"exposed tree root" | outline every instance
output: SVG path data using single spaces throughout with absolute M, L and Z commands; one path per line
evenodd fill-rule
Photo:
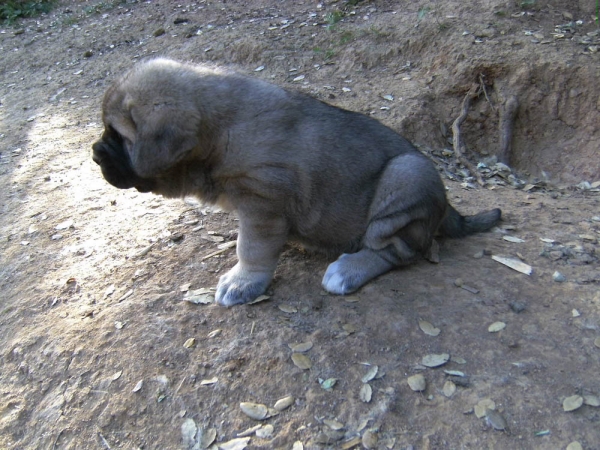
M 499 158 L 502 163 L 509 165 L 512 150 L 511 146 L 514 124 L 515 119 L 519 105 L 517 97 L 511 94 L 506 100 L 500 111 L 499 121 L 500 149 Z
M 484 90 L 483 83 L 479 85 L 474 84 L 466 95 L 462 103 L 461 113 L 453 123 L 452 125 L 454 154 L 457 161 L 459 163 L 466 167 L 477 179 L 479 185 L 484 186 L 485 183 L 480 173 L 464 156 L 463 151 L 464 146 L 461 141 L 460 132 L 460 125 L 463 123 L 467 116 L 471 101 L 479 96 Z

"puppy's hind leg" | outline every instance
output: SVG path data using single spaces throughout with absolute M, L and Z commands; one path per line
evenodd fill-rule
M 383 251 L 375 251 L 371 249 L 362 249 L 356 253 L 348 254 L 343 254 L 334 262 L 329 265 L 324 276 L 322 283 L 323 288 L 331 293 L 341 295 L 352 293 L 372 279 L 390 270 L 396 266 L 393 261 L 385 257 L 392 256 Z
M 391 161 L 383 172 L 371 206 L 370 219 L 362 244 L 362 249 L 356 253 L 343 255 L 328 267 L 322 282 L 323 287 L 329 292 L 343 295 L 353 292 L 372 279 L 396 267 L 413 263 L 418 256 L 429 249 L 435 232 L 444 216 L 446 207 L 445 190 L 437 172 L 429 160 L 417 153 L 399 155 Z

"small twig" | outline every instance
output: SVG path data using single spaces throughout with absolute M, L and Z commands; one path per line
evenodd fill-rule
M 102 434 L 99 432 L 98 431 L 98 435 L 102 443 L 105 447 L 107 450 L 111 450 L 111 448 L 109 444 Z
M 61 436 L 64 431 L 64 429 L 61 429 L 58 434 L 52 446 L 52 449 L 56 448 L 57 443 Z
M 180 383 L 175 392 L 173 396 L 173 398 L 176 398 L 178 393 L 182 386 L 186 378 L 186 377 L 185 373 Z
M 491 106 L 493 110 L 495 110 L 495 106 L 494 105 L 489 97 L 487 92 L 483 74 L 480 74 L 479 77 L 481 88 L 484 94 L 486 99 Z
M 460 125 L 463 123 L 467 116 L 471 101 L 479 96 L 482 90 L 481 86 L 473 85 L 463 99 L 461 112 L 457 119 L 452 123 L 453 139 L 453 144 L 455 155 L 457 162 L 465 166 L 470 172 L 476 176 L 479 185 L 484 186 L 485 184 L 480 173 L 464 156 L 462 152 L 462 145 L 460 137 Z
M 237 240 L 234 240 L 221 245 L 224 247 L 219 250 L 215 251 L 203 257 L 201 260 L 202 261 L 218 255 L 225 252 L 229 249 L 235 247 L 237 243 Z

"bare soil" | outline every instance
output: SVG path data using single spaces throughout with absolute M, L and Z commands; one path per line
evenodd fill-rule
M 246 448 L 279 449 L 303 448 L 456 449 L 562 449 L 575 440 L 585 449 L 600 449 L 600 408 L 594 405 L 600 393 L 600 197 L 596 183 L 600 178 L 599 53 L 593 1 L 508 2 L 499 0 L 430 2 L 322 2 L 157 0 L 145 2 L 62 1 L 51 14 L 0 29 L 0 447 L 14 449 L 195 449 L 214 429 L 218 448 L 257 423 L 273 425 L 270 437 L 251 436 Z M 330 259 L 291 246 L 284 252 L 266 302 L 228 309 L 184 301 L 185 291 L 214 287 L 220 275 L 236 262 L 234 248 L 206 257 L 236 237 L 236 217 L 201 205 L 191 199 L 174 201 L 109 186 L 90 157 L 90 145 L 101 133 L 100 104 L 105 87 L 136 61 L 156 55 L 220 65 L 308 93 L 336 105 L 369 114 L 411 139 L 440 166 L 453 205 L 466 214 L 497 206 L 503 209 L 503 225 L 489 233 L 441 243 L 439 264 L 424 261 L 380 277 L 349 299 L 324 294 L 319 283 Z M 463 98 L 473 84 L 485 85 L 461 129 L 472 163 L 480 162 L 487 186 L 480 188 L 449 152 L 452 122 L 459 114 Z M 493 162 L 501 150 L 499 123 L 507 98 L 516 96 L 519 106 L 512 128 L 511 173 Z M 295 398 L 291 407 L 260 423 L 244 415 L 238 404 L 249 401 L 270 406 L 289 394 Z M 296 367 L 288 343 L 310 342 L 310 370 Z M 533 267 L 532 275 L 521 274 L 491 259 L 496 255 L 513 257 Z M 370 402 L 361 400 L 362 377 L 377 364 Z M 443 367 L 425 368 L 422 357 L 445 352 L 451 357 Z M 425 392 L 412 392 L 406 378 L 420 372 L 428 382 Z M 497 412 L 478 419 L 475 405 L 491 398 Z M 563 411 L 563 400 L 580 395 L 585 403 L 573 412 Z M 438 336 L 426 335 L 419 327 L 420 318 L 441 329 Z M 457 391 L 448 398 L 442 388 L 452 378 Z M 500 320 L 507 327 L 492 334 L 487 327 Z M 332 389 L 326 391 L 318 380 L 337 379 Z M 558 270 L 566 281 L 553 281 Z M 464 378 L 443 372 L 462 371 Z

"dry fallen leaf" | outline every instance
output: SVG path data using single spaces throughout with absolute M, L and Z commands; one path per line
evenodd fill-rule
M 465 373 L 461 371 L 453 370 L 444 370 L 444 373 L 451 376 L 464 377 L 465 377 Z
M 309 357 L 301 353 L 293 353 L 292 356 L 292 360 L 295 365 L 299 368 L 303 370 L 307 370 L 311 368 L 312 367 L 312 363 Z
M 194 420 L 190 418 L 185 419 L 181 426 L 181 430 L 182 438 L 184 445 L 188 448 L 192 448 L 195 443 L 195 438 L 198 430 L 196 424 Z
M 501 431 L 505 430 L 507 426 L 506 421 L 502 415 L 498 412 L 493 409 L 487 408 L 485 412 L 486 419 L 489 424 L 495 429 Z
M 513 258 L 509 258 L 500 256 L 492 255 L 492 259 L 510 268 L 519 272 L 530 276 L 533 270 L 532 267 L 520 261 Z
M 313 343 L 309 341 L 308 342 L 300 343 L 292 343 L 288 344 L 288 347 L 294 352 L 298 353 L 302 353 L 306 352 L 312 348 L 313 347 Z
M 255 299 L 251 302 L 247 303 L 250 304 L 254 304 L 262 302 L 271 298 L 270 296 L 266 295 L 261 295 Z
M 344 424 L 343 424 L 340 422 L 333 420 L 325 419 L 324 418 L 323 423 L 333 430 L 340 430 L 344 428 Z
M 184 295 L 183 300 L 195 304 L 210 304 L 214 302 L 214 290 L 209 288 L 202 288 L 198 289 L 189 291 Z
M 244 438 L 237 438 L 223 443 L 219 443 L 218 446 L 219 450 L 244 450 L 247 446 L 251 438 L 249 436 Z
M 364 384 L 363 384 L 359 392 L 359 397 L 363 402 L 368 403 L 371 401 L 372 395 L 372 389 L 370 385 L 366 383 Z
M 506 323 L 498 321 L 499 322 L 495 322 L 488 327 L 488 332 L 493 333 L 498 332 L 502 330 L 506 327 Z
M 295 400 L 293 396 L 287 396 L 285 397 L 280 399 L 276 401 L 274 405 L 274 409 L 281 411 L 285 410 L 293 404 Z
M 522 243 L 526 241 L 520 238 L 508 235 L 504 235 L 506 236 L 503 236 L 503 240 L 514 243 Z
M 292 313 L 297 313 L 297 308 L 291 305 L 283 304 L 278 306 L 278 309 L 285 313 L 294 314 Z
M 592 395 L 584 395 L 583 398 L 583 403 L 586 405 L 594 407 L 600 407 L 600 399 L 598 396 Z
M 376 365 L 372 365 L 374 366 L 370 366 L 370 367 L 366 374 L 361 378 L 362 383 L 367 383 L 375 378 L 378 372 L 378 366 Z
M 206 336 L 209 338 L 213 338 L 221 334 L 222 330 L 223 329 L 216 329 L 212 331 Z
M 253 435 L 256 431 L 262 428 L 262 426 L 263 425 L 259 424 L 245 430 L 241 432 L 236 434 L 236 437 L 245 437 Z
M 355 333 L 356 331 L 356 327 L 352 324 L 344 324 L 342 327 L 342 328 L 346 333 L 351 334 Z
M 488 398 L 481 400 L 474 408 L 474 410 L 476 417 L 480 419 L 486 416 L 486 412 L 488 409 L 491 410 L 495 410 L 495 406 L 496 406 L 494 401 Z
M 123 372 L 122 370 L 117 372 L 110 378 L 114 381 L 118 380 L 121 376 Z
M 378 441 L 378 437 L 376 433 L 369 430 L 366 430 L 362 437 L 362 444 L 364 448 L 368 450 L 375 449 L 377 448 Z
M 441 330 L 440 329 L 435 327 L 429 322 L 423 320 L 419 320 L 419 326 L 422 331 L 426 334 L 430 336 L 435 336 L 439 335 Z
M 563 407 L 564 411 L 568 412 L 573 411 L 579 408 L 583 405 L 583 397 L 579 395 L 574 395 L 564 399 L 563 403 Z
M 258 429 L 255 433 L 258 438 L 266 439 L 272 436 L 274 431 L 274 429 L 273 425 L 269 424 L 266 425 Z
M 258 420 L 262 420 L 266 418 L 268 414 L 268 409 L 266 405 L 249 402 L 241 402 L 240 405 L 241 410 L 248 416 L 253 419 Z
M 456 386 L 454 382 L 447 380 L 449 381 L 446 381 L 443 387 L 443 395 L 449 398 L 453 396 L 456 391 Z
M 341 450 L 347 450 L 352 449 L 361 444 L 361 438 L 357 436 L 347 441 L 343 442 L 340 446 Z
M 200 449 L 208 449 L 215 440 L 216 438 L 217 432 L 215 428 L 210 428 L 208 429 L 203 431 L 200 440 Z
M 408 377 L 407 381 L 410 388 L 412 390 L 416 392 L 420 392 L 425 390 L 426 388 L 426 382 L 425 377 L 421 374 L 418 374 Z
M 427 355 L 422 358 L 422 364 L 427 367 L 434 368 L 442 365 L 446 363 L 449 359 L 450 355 L 446 353 L 441 354 L 431 354 Z

